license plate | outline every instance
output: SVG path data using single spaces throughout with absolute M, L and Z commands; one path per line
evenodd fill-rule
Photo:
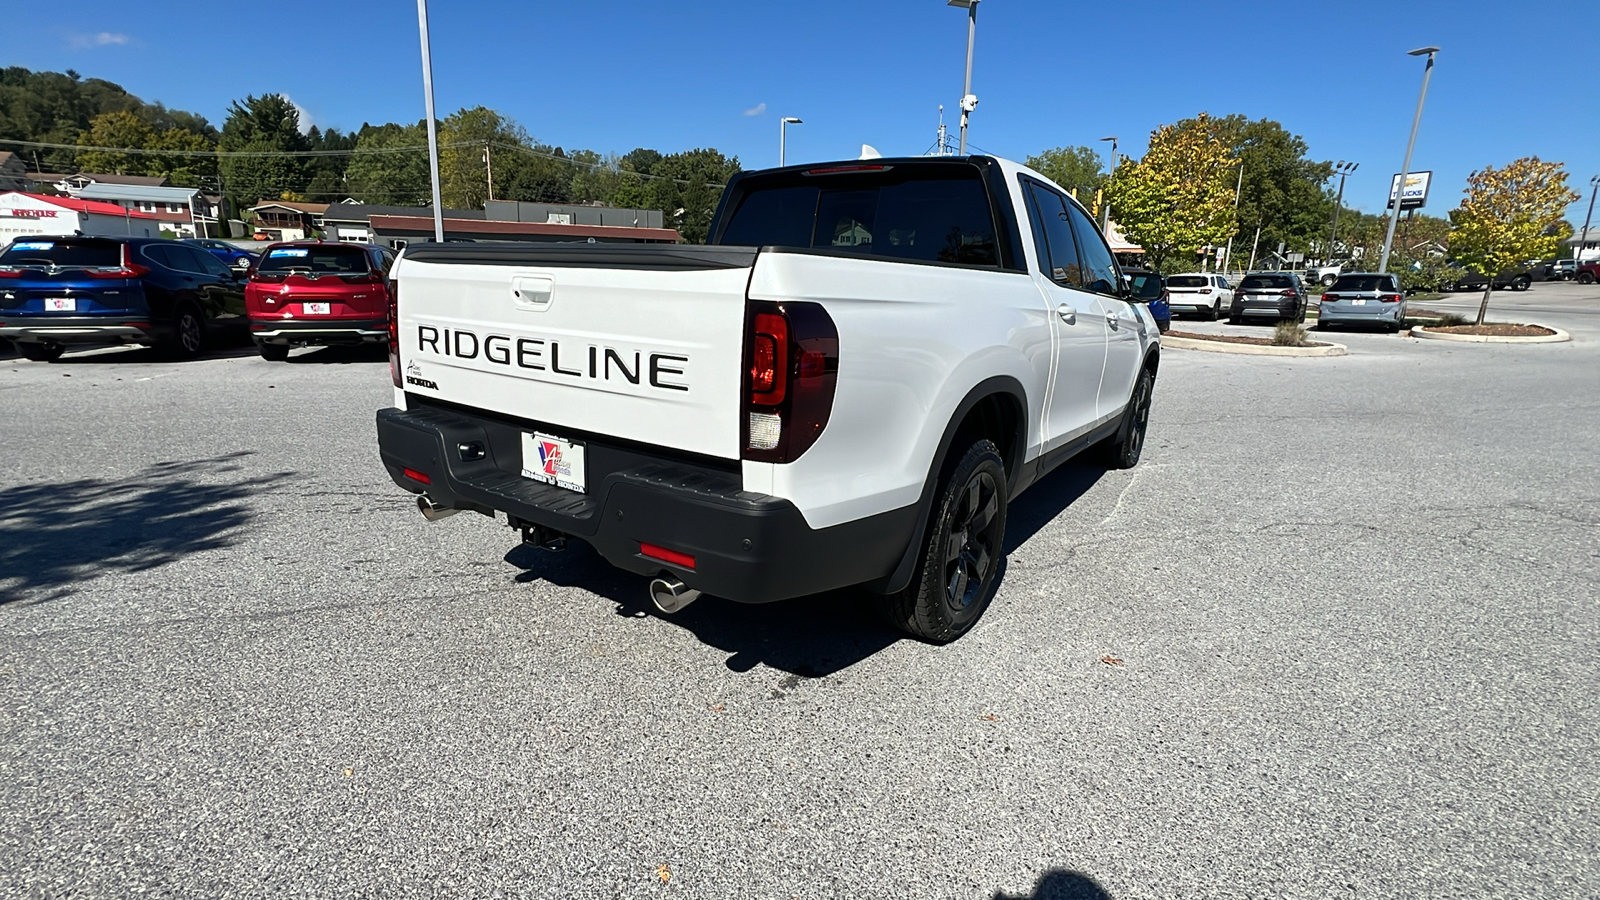
M 76 307 L 75 298 L 45 298 L 44 303 L 44 309 L 47 311 L 75 311 Z
M 522 435 L 522 466 L 521 473 L 524 477 L 581 493 L 586 492 L 585 449 L 583 444 L 540 433 L 524 433 Z
M 1356 298 L 1352 300 L 1352 304 L 1356 306 L 1364 306 L 1368 301 L 1364 298 Z
M 326 315 L 330 314 L 330 303 L 326 302 L 307 302 L 302 304 L 303 313 L 307 315 Z

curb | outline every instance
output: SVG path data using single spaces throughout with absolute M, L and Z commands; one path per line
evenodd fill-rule
M 1567 342 L 1572 340 L 1571 335 L 1563 330 L 1550 326 L 1538 325 L 1556 332 L 1552 335 L 1540 336 L 1502 336 L 1440 333 L 1424 331 L 1425 326 L 1415 326 L 1408 332 L 1411 337 L 1421 339 L 1481 343 L 1546 343 Z
M 1176 348 L 1209 352 L 1286 357 L 1335 357 L 1347 355 L 1348 351 L 1346 345 L 1328 343 L 1321 346 L 1299 347 L 1259 345 L 1163 336 L 1160 340 L 1161 345 Z

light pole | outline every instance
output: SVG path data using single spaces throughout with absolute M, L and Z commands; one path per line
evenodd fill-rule
M 1386 273 L 1396 226 L 1403 202 L 1405 186 L 1424 103 L 1436 55 L 1441 49 L 1435 45 L 1408 51 L 1409 56 L 1427 56 L 1421 90 L 1395 196 L 1380 260 L 1379 273 Z
M 968 31 L 964 85 L 964 89 L 960 104 L 961 112 L 959 146 L 959 155 L 966 155 L 967 132 L 970 113 L 974 110 L 978 102 L 976 97 L 972 92 L 972 74 L 976 21 L 976 11 L 980 0 L 947 0 L 947 6 L 968 9 Z
M 1234 235 L 1238 230 L 1237 213 L 1240 203 L 1244 170 L 1244 165 L 1241 159 L 1239 166 L 1239 175 L 1237 183 L 1234 209 L 1236 216 L 1236 223 L 1234 231 L 1229 237 L 1223 261 L 1223 273 L 1226 274 L 1231 264 L 1231 252 Z
M 429 152 L 435 238 L 436 242 L 443 243 L 444 237 L 437 136 L 434 103 L 427 7 L 427 0 L 417 0 L 420 32 L 426 118 Z
M 1334 174 L 1338 175 L 1340 179 L 1335 206 L 1333 212 L 1330 239 L 1324 261 L 1325 264 L 1331 263 L 1335 248 L 1338 218 L 1342 204 L 1342 195 L 1345 185 L 1345 179 L 1357 169 L 1359 164 L 1354 162 L 1346 162 L 1341 160 L 1334 168 Z
M 795 117 L 782 117 L 780 120 L 780 167 L 785 166 L 786 144 L 786 128 L 787 124 L 803 124 L 802 119 Z
M 1116 165 L 1116 155 L 1118 140 L 1117 136 L 1108 136 L 1100 139 L 1101 142 L 1111 142 L 1110 164 L 1108 168 L 1107 185 L 1113 175 Z M 1100 225 L 1103 236 L 1108 232 L 1110 204 L 1108 198 L 1104 198 L 1103 194 L 1104 188 L 1102 188 L 1101 219 Z
M 1579 236 L 1578 242 L 1574 249 L 1574 256 L 1575 264 L 1581 264 L 1584 246 L 1588 241 L 1588 233 L 1595 204 L 1595 195 L 1600 192 L 1600 174 L 1591 178 L 1591 201 L 1586 215 L 1584 227 Z

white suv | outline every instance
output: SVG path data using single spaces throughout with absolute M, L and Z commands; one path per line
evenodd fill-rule
M 1167 277 L 1169 304 L 1173 314 L 1195 314 L 1215 322 L 1232 306 L 1233 289 L 1224 276 L 1212 273 L 1189 273 Z

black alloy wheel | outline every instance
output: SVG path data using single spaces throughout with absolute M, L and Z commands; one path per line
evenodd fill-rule
M 1521 276 L 1514 281 L 1512 285 L 1513 290 L 1519 292 L 1527 291 L 1531 286 L 1531 278 L 1527 276 Z
M 1580 274 L 1577 278 L 1578 282 L 1583 285 L 1590 285 L 1595 283 L 1596 279 L 1593 273 L 1586 271 Z
M 1139 463 L 1146 436 L 1154 381 L 1154 376 L 1149 369 L 1142 369 L 1136 381 L 1117 433 L 1102 443 L 1102 457 L 1105 465 L 1112 469 L 1131 469 Z
M 956 640 L 975 625 L 992 598 L 1004 551 L 1004 532 L 1008 506 L 1008 484 L 1002 459 L 994 442 L 979 440 L 971 444 L 946 478 L 935 505 L 916 573 L 904 590 L 881 597 L 880 607 L 890 623 L 922 640 L 941 644 Z
M 205 344 L 204 324 L 196 310 L 189 306 L 182 306 L 173 317 L 173 334 L 167 344 L 167 348 L 170 354 L 181 359 L 191 359 L 196 357 L 203 351 Z

